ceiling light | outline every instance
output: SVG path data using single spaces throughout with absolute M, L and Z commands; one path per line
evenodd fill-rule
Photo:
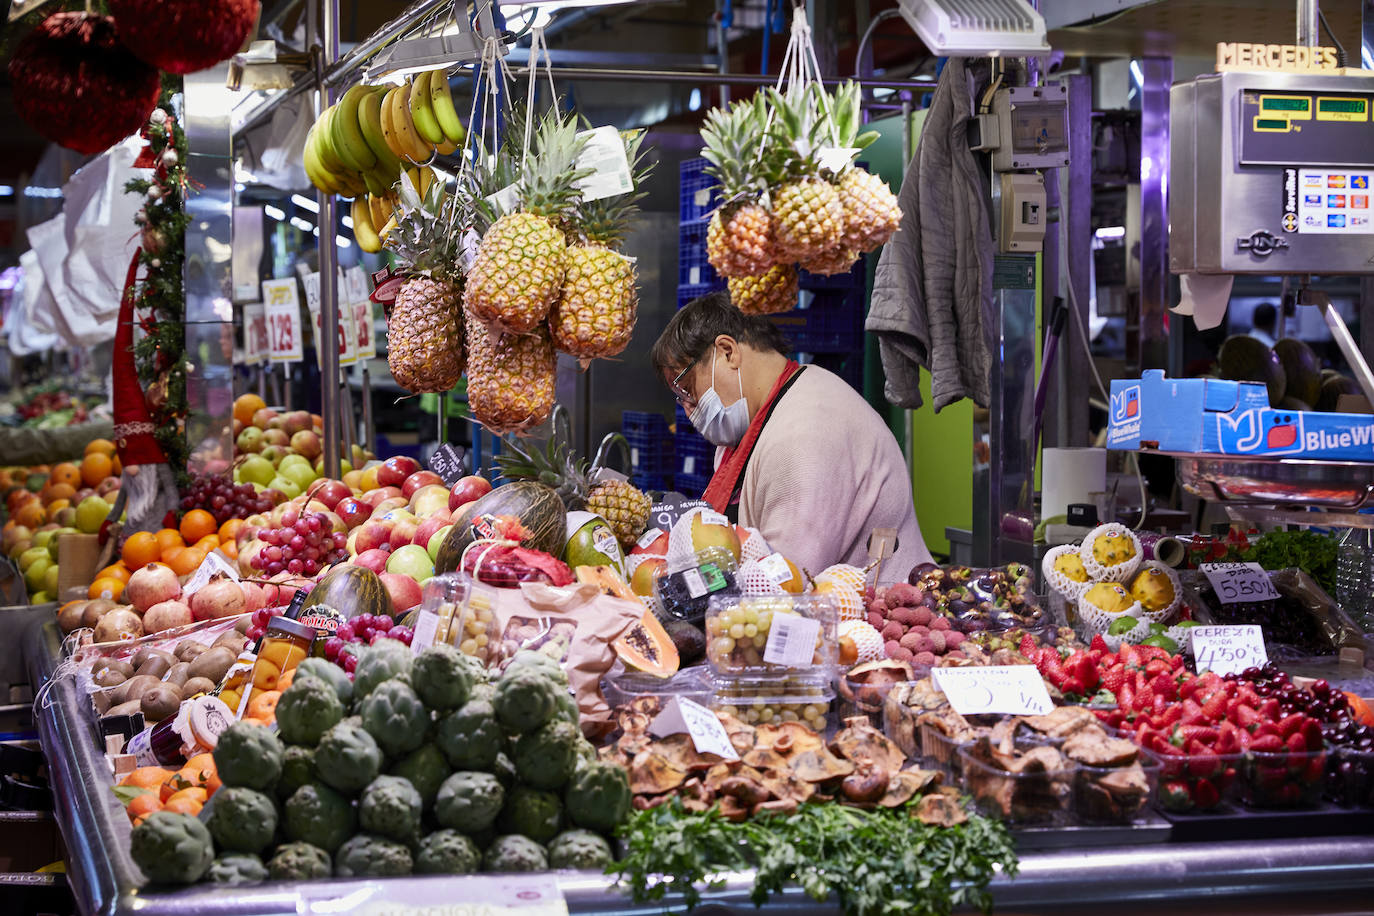
M 315 228 L 313 224 L 299 217 L 291 217 L 290 224 L 303 232 L 309 232 Z
M 269 204 L 264 206 L 263 211 L 266 216 L 276 221 L 280 222 L 286 220 L 286 215 L 284 211 L 276 207 Z
M 343 226 L 351 231 L 354 227 L 354 223 L 350 215 L 345 214 L 342 218 L 342 222 Z
M 313 213 L 319 213 L 319 206 L 317 201 L 299 194 L 292 194 L 291 201 L 296 205 Z
M 969 57 L 999 56 L 1022 57 L 1049 53 L 1044 18 L 1025 0 L 981 0 L 972 4 L 954 0 L 898 0 L 901 14 L 934 55 Z
M 338 247 L 346 249 L 351 247 L 352 243 L 348 237 L 339 235 L 341 236 L 336 236 L 336 240 Z

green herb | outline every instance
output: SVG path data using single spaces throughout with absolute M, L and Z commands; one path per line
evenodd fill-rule
M 1265 570 L 1280 570 L 1288 568 L 1304 569 L 1328 594 L 1334 595 L 1336 586 L 1337 540 L 1333 536 L 1306 530 L 1288 531 L 1276 530 L 1264 533 L 1247 548 L 1239 552 L 1239 558 L 1246 562 L 1258 562 Z
M 754 868 L 753 902 L 761 905 L 789 884 L 797 884 L 814 900 L 823 901 L 834 895 L 849 916 L 945 916 L 958 906 L 974 906 L 989 912 L 993 898 L 986 888 L 998 870 L 1013 876 L 1018 866 L 1012 841 L 1003 824 L 975 815 L 964 824 L 948 828 L 922 824 L 912 816 L 912 806 L 868 811 L 835 804 L 805 804 L 793 814 L 762 816 L 738 824 L 723 819 L 714 808 L 705 813 L 688 813 L 675 801 L 634 815 L 622 829 L 625 857 L 607 870 L 628 886 L 636 903 L 661 900 L 669 890 L 681 894 L 688 911 L 701 902 L 701 888 L 718 889 L 728 874 Z

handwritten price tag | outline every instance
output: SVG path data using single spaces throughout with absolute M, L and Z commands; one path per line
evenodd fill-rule
M 935 668 L 931 672 L 936 684 L 946 695 L 952 707 L 962 715 L 982 714 L 1043 715 L 1051 712 L 1053 705 L 1038 670 L 1033 665 L 1012 665 L 1006 666 Z
M 1257 563 L 1214 563 L 1201 564 L 1200 568 L 1209 581 L 1221 603 L 1233 603 L 1274 600 L 1280 597 L 1264 569 Z
M 262 281 L 262 287 L 266 316 L 270 357 L 273 362 L 286 362 L 299 361 L 303 355 L 300 307 L 295 278 Z
M 1251 667 L 1263 667 L 1268 661 L 1261 627 L 1257 625 L 1231 625 L 1227 626 L 1200 626 L 1189 628 L 1197 671 L 1210 670 L 1220 675 L 1242 672 Z
M 268 329 L 266 311 L 262 303 L 252 303 L 242 307 L 244 334 L 244 364 L 255 365 L 265 360 L 269 353 Z
M 403 881 L 399 882 L 378 881 L 351 883 L 341 887 L 336 883 L 327 888 L 302 888 L 297 903 L 297 916 L 333 916 L 345 912 L 362 916 L 567 916 L 569 911 L 556 876 L 551 873 L 497 875 L 463 875 L 458 885 L 452 882 Z
M 689 734 L 698 753 L 715 755 L 726 759 L 737 760 L 739 756 L 718 717 L 710 709 L 683 697 L 675 697 L 658 717 L 654 719 L 650 726 L 651 733 L 659 737 L 682 733 Z

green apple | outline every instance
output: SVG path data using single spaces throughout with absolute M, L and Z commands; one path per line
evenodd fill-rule
M 54 601 L 54 597 L 49 593 L 45 591 L 34 592 L 30 597 L 30 601 L 32 605 L 40 605 Z
M 443 544 L 454 525 L 449 525 L 439 529 L 431 536 L 427 545 L 427 552 L 433 562 L 437 562 L 437 556 Z
M 267 485 L 276 474 L 276 470 L 269 459 L 256 455 L 245 459 L 237 470 L 241 479 L 256 484 Z
M 19 555 L 18 560 L 20 571 L 26 574 L 40 559 L 46 562 L 52 562 L 46 545 L 42 546 L 33 546 L 25 550 Z
M 434 563 L 425 549 L 416 544 L 402 545 L 392 552 L 387 560 L 386 568 L 387 572 L 408 576 L 417 582 L 422 584 L 434 575 Z
M 54 532 L 54 536 L 49 543 L 49 553 L 54 563 L 58 562 L 59 546 L 63 535 L 74 534 L 80 533 L 74 528 L 61 528 Z
M 301 487 L 292 480 L 281 476 L 276 476 L 269 482 L 268 487 L 277 490 L 285 495 L 289 500 L 298 496 L 302 493 Z
M 101 525 L 109 515 L 111 507 L 106 501 L 98 496 L 89 496 L 78 505 L 76 512 L 76 527 L 81 533 L 94 534 L 98 532 Z
M 311 470 L 310 461 L 303 456 L 295 453 L 291 453 L 284 456 L 278 464 L 278 469 L 286 469 L 292 466 L 299 465 Z
M 60 572 L 58 563 L 54 562 L 48 568 L 44 577 L 43 587 L 40 591 L 45 591 L 51 594 L 57 594 L 58 588 L 58 581 Z
M 282 466 L 278 469 L 277 474 L 278 478 L 285 478 L 296 483 L 297 487 L 302 491 L 309 487 L 317 478 L 313 469 L 308 465 L 294 465 L 286 466 L 284 461 Z
M 31 592 L 42 591 L 45 585 L 47 571 L 53 564 L 45 549 L 42 556 L 35 559 L 25 572 L 25 582 Z

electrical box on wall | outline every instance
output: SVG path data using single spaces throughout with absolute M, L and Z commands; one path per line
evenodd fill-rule
M 1000 172 L 1064 167 L 1069 164 L 1067 88 L 1063 83 L 1043 86 L 1003 88 L 995 92 L 989 112 L 978 115 L 975 122 L 977 137 L 971 136 L 970 148 L 991 153 L 993 170 Z
M 1046 213 L 1046 195 L 1043 176 L 1040 172 L 1025 173 L 1001 173 L 1000 217 L 998 231 L 999 248 L 1004 252 L 1037 252 L 1042 250 L 1045 235 Z

